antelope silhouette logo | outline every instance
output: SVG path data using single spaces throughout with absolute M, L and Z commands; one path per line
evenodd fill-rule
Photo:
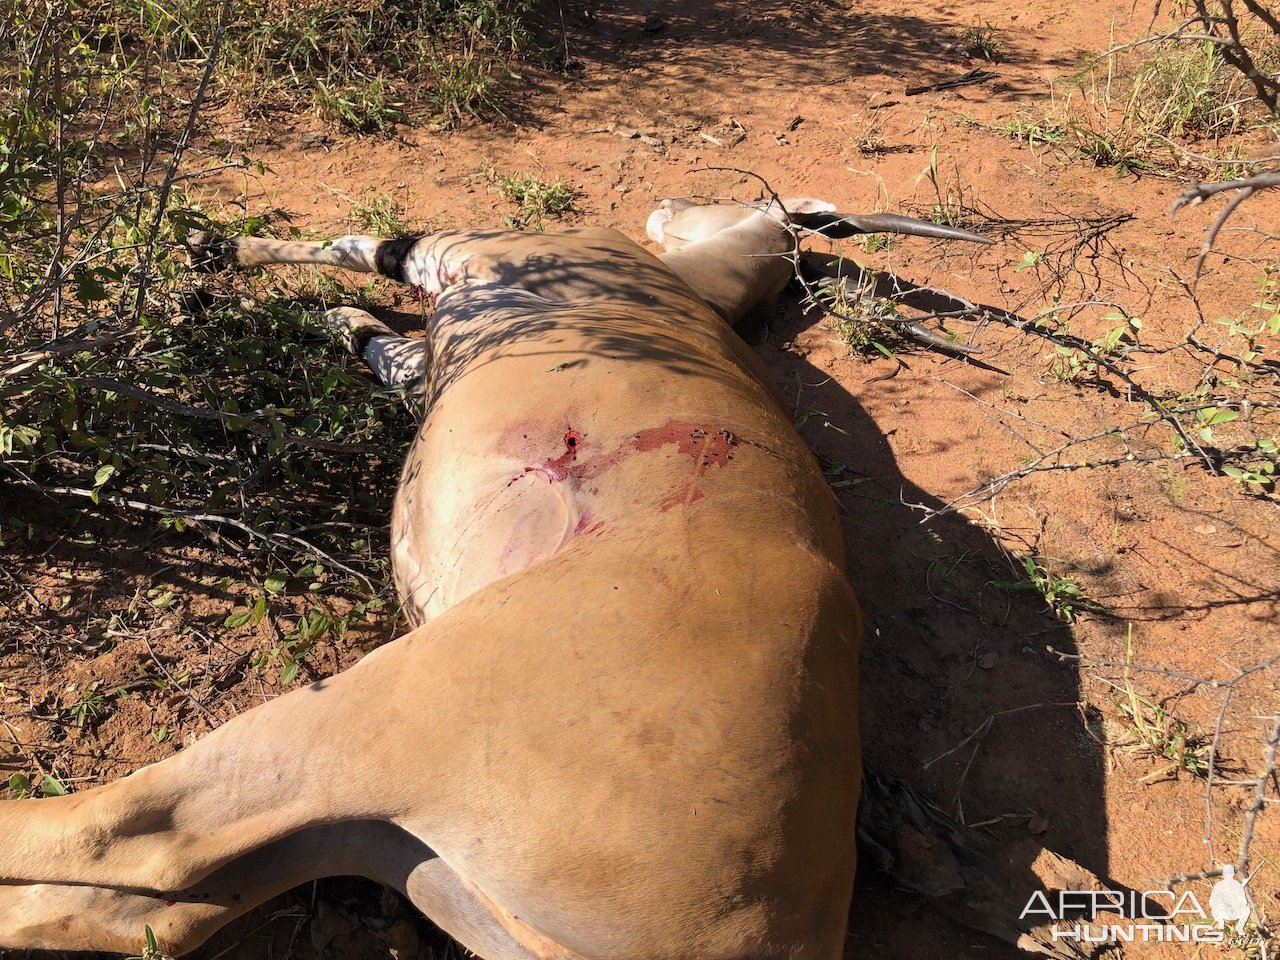
M 1236 935 L 1243 935 L 1245 926 L 1250 917 L 1250 909 L 1245 886 L 1252 878 L 1252 874 L 1243 883 L 1235 879 L 1235 867 L 1227 864 L 1223 869 L 1223 877 L 1214 886 L 1209 899 L 1210 912 L 1216 927 L 1234 921 Z

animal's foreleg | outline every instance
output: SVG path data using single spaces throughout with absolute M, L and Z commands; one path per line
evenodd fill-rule
M 332 265 L 360 272 L 380 273 L 397 279 L 405 253 L 416 242 L 416 238 L 389 240 L 363 235 L 348 235 L 325 241 L 287 241 L 257 237 L 224 238 L 198 232 L 189 238 L 198 261 L 217 266 L 239 265 L 243 266 L 282 263 Z
M 404 386 L 410 395 L 419 396 L 423 393 L 428 361 L 428 346 L 426 341 L 401 336 L 389 327 L 365 311 L 350 307 L 340 307 L 325 312 L 325 323 L 334 334 L 341 338 L 349 349 L 364 360 L 379 381 L 386 387 Z

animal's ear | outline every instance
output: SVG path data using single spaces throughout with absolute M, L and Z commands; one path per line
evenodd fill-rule
M 787 213 L 805 215 L 836 212 L 836 205 L 822 199 L 800 197 L 792 198 L 783 197 L 780 201 Z
M 671 220 L 673 216 L 672 212 L 668 209 L 665 202 L 652 212 L 646 222 L 646 234 L 654 243 L 663 244 L 665 240 L 664 225 Z
M 646 232 L 649 238 L 656 243 L 666 246 L 667 238 L 664 232 L 664 225 L 685 210 L 698 205 L 692 201 L 681 198 L 668 198 L 661 201 L 659 207 L 653 211 L 646 223 Z

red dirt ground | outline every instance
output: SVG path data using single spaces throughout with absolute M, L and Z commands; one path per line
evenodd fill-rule
M 1119 707 L 1124 672 L 1097 662 L 1132 660 L 1168 672 L 1132 674 L 1132 686 L 1203 736 L 1213 736 L 1226 690 L 1184 677 L 1226 679 L 1280 652 L 1276 506 L 1186 460 L 1032 474 L 939 519 L 928 513 L 1029 462 L 1036 450 L 1140 419 L 1142 405 L 1128 394 L 1053 376 L 1051 344 L 1011 327 L 989 323 L 972 332 L 981 363 L 910 351 L 904 364 L 854 357 L 822 318 L 792 309 L 779 317 L 762 353 L 795 408 L 805 436 L 830 469 L 844 513 L 850 576 L 866 607 L 863 732 L 868 761 L 895 773 L 970 824 L 985 823 L 997 837 L 1032 840 L 1138 889 L 1235 859 L 1252 787 L 1212 785 L 1140 747 Z M 1051 227 L 1027 227 L 980 251 L 908 239 L 879 254 L 846 248 L 859 262 L 1033 318 L 1053 297 L 1118 304 L 1143 320 L 1143 343 L 1177 342 L 1195 321 L 1191 302 L 1169 271 L 1188 276 L 1216 203 L 1168 218 L 1181 183 L 1171 177 L 1122 175 L 1059 149 L 1021 145 L 997 131 L 1012 116 L 1049 114 L 1082 54 L 1143 33 L 1150 13 L 1099 0 L 1050 9 L 965 0 L 910 14 L 884 0 L 729 3 L 695 0 L 677 5 L 610 4 L 593 25 L 572 24 L 575 75 L 526 71 L 514 126 L 400 130 L 397 139 L 312 138 L 322 125 L 305 113 L 252 124 L 223 109 L 212 131 L 266 164 L 266 174 L 210 183 L 208 202 L 290 210 L 295 224 L 320 235 L 351 230 L 350 208 L 369 191 L 394 197 L 414 230 L 497 225 L 512 211 L 483 170 L 566 178 L 579 193 L 567 222 L 613 226 L 637 238 L 658 198 L 687 195 L 755 197 L 760 176 L 783 195 L 817 195 L 848 211 L 928 211 L 940 198 L 925 172 L 934 156 L 941 191 L 1008 220 L 1059 220 L 1133 213 L 1052 290 L 1043 271 L 1015 271 L 1025 252 L 1049 245 Z M 172 666 L 212 674 L 219 697 L 195 708 L 183 694 L 128 700 L 70 748 L 18 749 L 14 769 L 57 755 L 60 774 L 75 783 L 112 778 L 167 754 L 280 688 L 274 675 L 246 669 L 279 625 L 223 629 L 235 598 L 217 595 L 217 572 L 191 551 L 129 560 L 127 569 L 100 569 L 73 544 L 60 544 L 6 601 L 48 656 L 0 655 L 0 704 L 15 743 L 41 743 L 52 735 L 30 715 L 68 684 L 136 678 L 155 650 Z M 401 904 L 353 881 L 334 881 L 286 896 L 220 936 L 201 957 L 408 957 L 456 950 Z M 994 958 L 1020 956 L 1015 948 L 951 922 L 872 881 L 854 897 L 849 955 Z M 1280 708 L 1280 675 L 1272 668 L 1237 683 L 1220 722 L 1219 777 L 1240 781 L 1258 775 L 1268 719 Z M 1256 299 L 1254 281 L 1278 247 L 1255 232 L 1225 236 L 1197 290 L 1208 318 L 1234 314 Z M 1034 550 L 1113 613 L 1056 621 L 1034 594 L 1000 589 L 997 581 L 1023 579 L 1006 555 Z M 172 609 L 147 612 L 144 632 L 99 654 L 83 611 L 128 608 L 120 583 L 152 583 L 179 595 Z M 903 90 L 983 67 L 955 45 L 965 28 L 989 22 L 1008 57 L 989 83 L 907 97 Z M 1273 923 L 1280 917 L 1280 817 L 1264 808 L 1252 844 L 1255 901 Z M 310 657 L 317 675 L 343 668 L 390 635 L 395 625 L 376 621 Z M 1150 354 L 1141 381 L 1160 388 L 1189 378 L 1179 354 Z M 1131 431 L 1129 450 L 1139 456 L 1168 450 L 1167 427 Z M 1263 197 L 1241 211 L 1236 226 L 1274 224 L 1278 204 Z M 1107 304 L 1077 317 L 1074 329 L 1090 340 L 1109 328 Z M 1186 957 L 1189 946 L 1129 947 L 1120 955 Z M 1113 458 L 1126 450 L 1111 439 L 1077 455 Z M 76 597 L 59 585 L 58 572 L 76 569 Z M 183 624 L 214 641 L 172 640 Z M 1210 881 L 1187 885 L 1207 904 Z M 174 733 L 164 744 L 151 736 L 162 725 Z

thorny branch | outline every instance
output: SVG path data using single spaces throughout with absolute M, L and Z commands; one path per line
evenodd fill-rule
M 97 391 L 111 392 L 140 401 L 165 412 L 196 419 L 214 420 L 227 424 L 239 424 L 249 431 L 261 436 L 277 438 L 282 444 L 335 453 L 370 453 L 374 449 L 370 444 L 353 443 L 280 433 L 276 434 L 268 425 L 249 418 L 244 414 L 237 415 L 206 407 L 196 407 L 107 377 L 78 377 L 67 381 L 74 385 Z
M 1272 725 L 1265 742 L 1263 768 L 1257 777 L 1253 801 L 1245 813 L 1243 830 L 1237 860 L 1237 869 L 1243 872 L 1247 870 L 1250 863 L 1250 848 L 1254 835 L 1258 815 L 1266 802 L 1268 785 L 1275 782 L 1277 775 L 1277 754 L 1280 747 L 1280 712 L 1272 718 Z
M 1196 264 L 1192 282 L 1198 279 L 1204 263 L 1224 225 L 1242 204 L 1259 190 L 1280 186 L 1280 171 L 1271 170 L 1243 179 L 1213 183 L 1198 183 L 1187 189 L 1172 206 L 1169 216 L 1174 217 L 1184 207 L 1196 205 L 1220 193 L 1234 191 L 1234 195 L 1228 201 L 1207 230 Z
M 1210 11 L 1210 0 L 1191 0 L 1198 19 L 1209 36 L 1219 41 L 1224 60 L 1245 76 L 1254 87 L 1256 96 L 1272 113 L 1276 113 L 1280 96 L 1280 80 L 1263 72 L 1242 36 L 1240 17 L 1233 8 L 1233 0 L 1213 0 L 1218 10 Z M 1275 35 L 1280 36 L 1280 22 L 1256 0 L 1243 0 L 1246 9 L 1261 20 Z
M 1184 681 L 1212 689 L 1230 689 L 1242 680 L 1253 675 L 1270 669 L 1280 663 L 1280 653 L 1249 667 L 1238 669 L 1233 676 L 1223 679 L 1207 678 L 1181 671 L 1162 667 L 1145 666 L 1128 662 L 1068 653 L 1051 647 L 1048 652 L 1062 661 L 1076 662 L 1082 666 L 1123 669 L 1136 673 L 1146 673 Z
M 220 52 L 225 32 L 227 19 L 231 6 L 231 0 L 223 0 L 219 11 L 215 32 L 196 91 L 191 101 L 185 125 L 174 146 L 166 173 L 161 185 L 152 222 L 149 229 L 147 242 L 138 265 L 138 279 L 133 318 L 135 325 L 141 323 L 151 278 L 151 265 L 173 184 L 188 143 L 196 128 L 200 110 L 204 102 Z
M 85 488 L 65 487 L 47 487 L 31 484 L 43 494 L 92 499 L 139 512 L 179 519 L 214 539 L 219 546 L 226 546 L 226 541 L 212 534 L 206 528 L 224 526 L 239 531 L 253 540 L 306 557 L 317 560 L 360 581 L 370 593 L 376 593 L 376 588 L 366 575 L 338 560 L 309 541 L 287 533 L 259 530 L 234 517 L 198 511 L 168 508 L 149 503 Z
M 1280 105 L 1280 77 L 1265 73 L 1260 69 L 1241 28 L 1241 17 L 1234 9 L 1232 0 L 1191 0 L 1195 15 L 1187 17 L 1173 30 L 1115 46 L 1104 52 L 1105 57 L 1141 45 L 1164 42 L 1212 43 L 1220 50 L 1224 60 L 1248 79 L 1253 86 L 1257 97 L 1273 114 Z M 1241 0 L 1246 10 L 1276 37 L 1280 37 L 1280 19 L 1269 7 L 1258 0 Z M 1155 0 L 1148 30 L 1153 27 L 1162 7 L 1162 0 Z

